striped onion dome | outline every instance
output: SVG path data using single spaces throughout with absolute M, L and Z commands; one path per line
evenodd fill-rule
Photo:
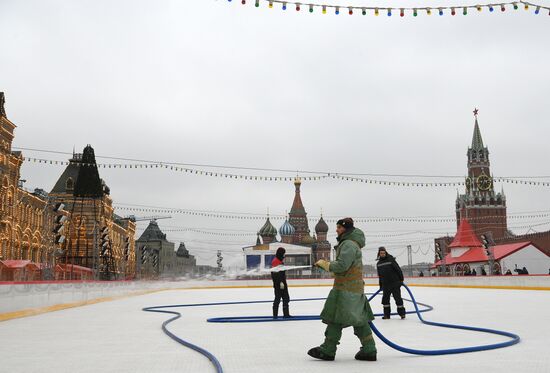
M 273 236 L 273 237 L 277 235 L 277 229 L 273 226 L 268 217 L 265 224 L 263 226 L 258 233 L 259 235 L 264 236 Z
M 289 222 L 288 220 L 285 220 L 284 224 L 280 227 L 279 232 L 281 236 L 290 236 L 294 234 L 296 230 L 295 229 Z

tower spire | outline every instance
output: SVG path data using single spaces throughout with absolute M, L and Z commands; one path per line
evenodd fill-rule
M 290 213 L 292 214 L 299 213 L 304 213 L 305 211 L 301 198 L 300 191 L 301 181 L 302 180 L 298 177 L 297 176 L 294 182 L 295 188 L 295 195 L 293 203 L 291 209 Z
M 471 148 L 474 150 L 481 150 L 485 147 L 484 146 L 481 134 L 478 123 L 478 117 L 477 119 L 478 114 L 478 110 L 476 107 L 473 112 L 474 114 L 475 119 L 475 123 L 473 135 Z

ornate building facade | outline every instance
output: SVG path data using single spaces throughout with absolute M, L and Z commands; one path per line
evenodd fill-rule
M 74 153 L 68 165 L 49 194 L 56 203 L 63 203 L 70 216 L 66 229 L 66 241 L 64 247 L 64 253 L 60 259 L 64 263 L 82 266 L 91 269 L 103 279 L 130 278 L 134 277 L 136 260 L 135 251 L 135 222 L 130 219 L 124 219 L 114 214 L 109 188 L 99 175 L 93 148 L 88 144 L 81 154 Z
M 0 176 L 2 180 L 0 195 L 0 260 L 28 260 L 39 263 L 50 263 L 53 259 L 53 253 L 56 248 L 51 231 L 53 229 L 54 215 L 50 205 L 48 195 L 39 189 L 34 192 L 26 191 L 22 186 L 24 182 L 20 177 L 20 171 L 23 160 L 22 152 L 12 151 L 12 144 L 16 125 L 7 118 L 5 107 L 5 98 L 4 93 L 0 91 Z
M 176 251 L 175 244 L 167 240 L 166 236 L 160 228 L 156 220 L 152 219 L 149 224 L 136 242 L 137 264 L 137 276 L 141 279 L 176 277 L 195 274 L 197 267 L 195 257 L 189 253 L 189 252 L 182 241 Z
M 28 265 L 42 272 L 40 279 L 60 278 L 64 279 L 81 278 L 82 269 L 106 279 L 133 277 L 135 270 L 135 222 L 119 217 L 114 214 L 108 187 L 99 177 L 93 149 L 89 146 L 85 148 L 83 154 L 75 154 L 50 193 L 37 189 L 33 192 L 25 191 L 20 175 L 20 170 L 24 160 L 21 152 L 11 151 L 16 126 L 7 117 L 5 109 L 5 96 L 0 91 L 0 176 L 2 180 L 0 195 L 0 270 L 10 269 L 10 265 Z M 58 270 L 63 271 L 61 275 L 56 274 Z
M 322 215 L 315 226 L 315 234 L 312 236 L 310 232 L 306 209 L 303 204 L 301 196 L 301 180 L 297 177 L 294 182 L 295 193 L 290 212 L 287 218 L 279 229 L 280 241 L 277 240 L 277 229 L 273 226 L 268 215 L 265 224 L 259 229 L 256 245 L 244 247 L 246 267 L 250 269 L 259 266 L 270 266 L 270 260 L 274 255 L 278 247 L 283 247 L 287 250 L 288 264 L 293 263 L 307 263 L 307 265 L 315 262 L 320 259 L 325 259 L 330 260 L 331 249 L 331 245 L 327 238 L 329 228 Z M 300 274 L 305 275 L 312 274 L 308 271 L 303 270 Z M 304 260 L 305 256 L 309 256 L 308 260 Z

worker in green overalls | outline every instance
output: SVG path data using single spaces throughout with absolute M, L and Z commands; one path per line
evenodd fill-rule
M 315 265 L 334 274 L 335 279 L 333 287 L 329 294 L 321 314 L 322 323 L 327 324 L 324 343 L 308 351 L 308 355 L 317 359 L 328 360 L 334 360 L 337 348 L 342 335 L 342 329 L 353 325 L 355 335 L 359 338 L 362 347 L 355 356 L 356 360 L 376 361 L 376 348 L 369 322 L 375 318 L 364 292 L 362 253 L 361 249 L 365 244 L 365 235 L 360 229 L 354 227 L 354 221 L 350 218 L 345 218 L 338 221 L 336 230 L 337 234 L 336 259 L 330 262 L 323 259 L 316 262 Z

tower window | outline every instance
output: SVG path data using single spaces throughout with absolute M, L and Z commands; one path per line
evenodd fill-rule
M 66 190 L 70 190 L 74 189 L 74 182 L 72 178 L 70 176 L 66 181 Z

